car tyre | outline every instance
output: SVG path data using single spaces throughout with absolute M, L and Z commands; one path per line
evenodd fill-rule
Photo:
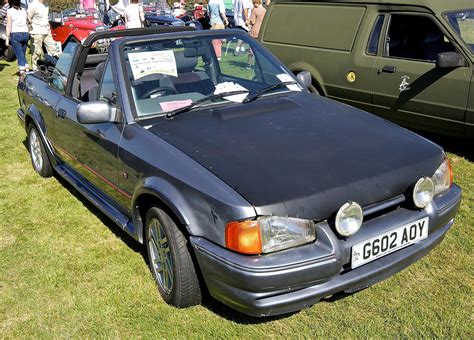
M 308 88 L 309 91 L 313 94 L 317 95 L 321 95 L 319 91 L 315 85 L 313 84 L 311 84 Z
M 45 177 L 51 177 L 53 173 L 53 170 L 48 156 L 44 147 L 43 141 L 41 139 L 39 132 L 33 124 L 30 124 L 28 131 L 28 147 L 31 159 L 32 165 L 34 169 L 40 176 Z
M 161 296 L 167 303 L 179 308 L 183 308 L 201 303 L 201 291 L 198 279 L 192 259 L 188 249 L 188 244 L 185 237 L 171 217 L 165 211 L 155 206 L 149 209 L 146 215 L 145 236 L 145 242 L 148 255 L 149 266 L 159 290 Z
M 16 57 L 12 46 L 11 45 L 7 47 L 5 51 L 5 60 L 9 62 L 15 61 Z

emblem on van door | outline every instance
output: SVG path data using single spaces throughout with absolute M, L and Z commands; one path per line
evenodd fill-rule
M 405 75 L 400 78 L 402 79 L 400 84 L 399 87 L 400 92 L 402 92 L 410 89 L 410 83 L 407 81 L 411 78 L 410 77 Z
M 349 83 L 351 83 L 355 82 L 356 78 L 356 76 L 355 72 L 351 71 L 347 74 L 346 78 Z

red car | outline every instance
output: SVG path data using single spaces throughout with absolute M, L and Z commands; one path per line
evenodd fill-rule
M 54 12 L 50 13 L 50 22 L 53 39 L 59 42 L 63 48 L 69 40 L 73 37 L 81 42 L 83 41 L 92 33 L 105 30 L 109 30 L 126 29 L 120 21 L 114 20 L 112 27 L 104 24 L 103 22 L 98 19 L 98 12 L 94 11 L 80 12 L 74 9 L 70 9 L 59 12 Z M 102 50 L 107 48 L 108 42 L 98 42 L 96 46 L 97 48 Z

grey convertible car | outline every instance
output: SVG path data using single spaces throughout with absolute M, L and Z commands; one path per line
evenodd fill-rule
M 156 28 L 94 33 L 82 42 L 71 40 L 58 60 L 48 59 L 39 71 L 27 74 L 18 84 L 20 108 L 17 115 L 25 128 L 33 167 L 41 176 L 60 175 L 147 249 L 149 265 L 163 299 L 174 306 L 184 307 L 200 303 L 202 290 L 207 288 L 213 297 L 236 310 L 255 316 L 273 315 L 299 310 L 337 292 L 356 292 L 399 271 L 424 256 L 441 241 L 453 223 L 461 198 L 461 189 L 453 183 L 449 161 L 440 147 L 400 127 L 365 112 L 309 93 L 306 89 L 310 84 L 309 74 L 303 72 L 295 76 L 255 40 L 239 30 L 199 31 L 183 28 Z M 228 52 L 228 45 L 243 40 L 250 54 L 236 56 Z M 107 54 L 98 54 L 92 47 L 101 38 L 111 42 Z

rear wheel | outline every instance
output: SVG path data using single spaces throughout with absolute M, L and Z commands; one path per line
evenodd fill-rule
M 39 133 L 35 126 L 30 123 L 28 131 L 28 144 L 32 165 L 35 171 L 43 177 L 49 177 L 53 175 L 53 170 Z
M 180 308 L 196 305 L 201 303 L 201 292 L 197 275 L 187 245 L 187 240 L 178 228 L 172 218 L 163 210 L 155 206 L 150 208 L 146 215 L 145 235 L 146 235 L 145 241 L 148 255 L 150 269 L 156 282 L 159 291 L 162 297 L 167 303 Z
M 11 62 L 15 60 L 16 58 L 14 51 L 12 46 L 11 45 L 7 47 L 5 51 L 5 57 L 6 61 Z

